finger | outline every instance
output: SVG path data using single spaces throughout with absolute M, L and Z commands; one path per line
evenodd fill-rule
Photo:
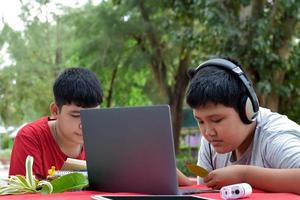
M 208 187 L 211 187 L 212 188 L 216 186 L 215 182 L 211 179 L 212 180 L 210 180 L 206 182 L 205 181 L 205 185 Z
M 211 188 L 216 189 L 221 189 L 222 186 L 215 184 L 217 185 L 215 185 Z
M 222 187 L 216 183 L 216 182 L 212 180 L 209 182 L 205 183 L 207 187 L 214 189 L 219 189 Z
M 209 174 L 207 176 L 203 178 L 204 183 L 206 183 L 212 180 L 213 178 L 213 176 Z
M 213 189 L 216 187 L 213 183 L 207 183 L 206 186 Z

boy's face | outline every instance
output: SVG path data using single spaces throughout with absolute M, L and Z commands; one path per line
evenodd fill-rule
M 247 125 L 242 122 L 238 114 L 235 109 L 231 107 L 227 107 L 221 104 L 208 103 L 207 105 L 197 108 L 193 110 L 195 118 L 198 122 L 199 127 L 202 134 L 205 138 L 214 148 L 216 152 L 221 153 L 225 153 L 230 152 L 236 150 L 242 153 L 245 151 L 251 142 L 252 138 L 247 136 L 251 136 L 252 130 L 253 125 Z
M 77 106 L 73 104 L 68 104 L 70 105 L 63 105 L 57 115 L 57 122 L 56 127 L 57 125 L 57 131 L 59 135 L 59 137 L 64 143 L 71 144 L 83 144 L 83 136 L 81 123 L 80 116 L 80 110 L 84 108 Z

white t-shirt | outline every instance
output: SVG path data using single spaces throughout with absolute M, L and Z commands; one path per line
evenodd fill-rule
M 202 136 L 198 158 L 198 165 L 203 167 L 210 171 L 214 169 L 221 168 L 226 166 L 238 164 L 241 165 L 251 165 L 269 168 L 300 168 L 300 126 L 294 122 L 290 120 L 284 115 L 272 112 L 268 109 L 260 107 L 257 119 L 257 124 L 253 140 L 251 144 L 238 161 L 234 161 L 231 153 L 220 154 L 215 152 L 213 146 L 210 147 L 208 141 Z M 198 183 L 203 183 L 202 178 L 198 177 Z

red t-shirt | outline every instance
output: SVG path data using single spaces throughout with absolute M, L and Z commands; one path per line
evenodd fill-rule
M 50 129 L 48 125 L 48 117 L 43 117 L 23 127 L 18 133 L 14 141 L 11 157 L 9 175 L 26 175 L 26 170 L 25 165 L 26 157 L 29 155 L 33 156 L 34 160 L 33 167 L 33 173 L 37 178 L 41 179 L 45 179 L 48 174 L 48 169 L 55 165 L 55 169 L 59 170 L 62 166 L 67 157 L 61 150 L 51 133 Z M 84 149 L 76 159 L 85 160 L 85 154 Z

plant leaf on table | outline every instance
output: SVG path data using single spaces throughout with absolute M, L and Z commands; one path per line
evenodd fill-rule
M 32 156 L 27 156 L 25 164 L 26 166 L 26 180 L 28 184 L 31 188 L 36 189 L 36 180 L 34 175 L 33 174 L 33 170 L 32 170 L 34 159 Z
M 8 185 L 0 186 L 0 195 L 15 194 L 33 193 L 37 192 L 36 189 L 36 180 L 32 172 L 33 158 L 32 156 L 27 156 L 25 165 L 26 167 L 26 177 L 20 175 L 12 176 L 8 179 L 4 180 L 8 183 L 6 184 Z
M 43 180 L 39 182 L 37 186 L 42 188 L 41 189 L 41 190 L 38 191 L 44 194 L 51 194 L 53 192 L 53 188 L 52 184 L 48 181 Z
M 50 182 L 46 180 L 40 180 L 42 181 L 37 180 L 33 174 L 32 168 L 34 160 L 33 156 L 27 156 L 25 165 L 26 169 L 26 176 L 19 175 L 11 176 L 7 179 L 3 180 L 8 184 L 0 186 L 0 195 L 18 194 L 33 193 L 37 193 L 37 192 L 45 194 L 55 193 L 62 192 L 69 190 L 78 190 L 88 186 L 88 180 L 83 174 L 74 172 L 66 175 L 61 176 L 58 178 Z
M 80 190 L 88 186 L 88 181 L 86 177 L 83 174 L 74 172 L 74 173 L 67 174 L 59 177 L 60 178 L 54 179 L 54 180 L 50 182 L 52 184 L 53 188 L 53 193 L 57 193 L 69 190 Z

